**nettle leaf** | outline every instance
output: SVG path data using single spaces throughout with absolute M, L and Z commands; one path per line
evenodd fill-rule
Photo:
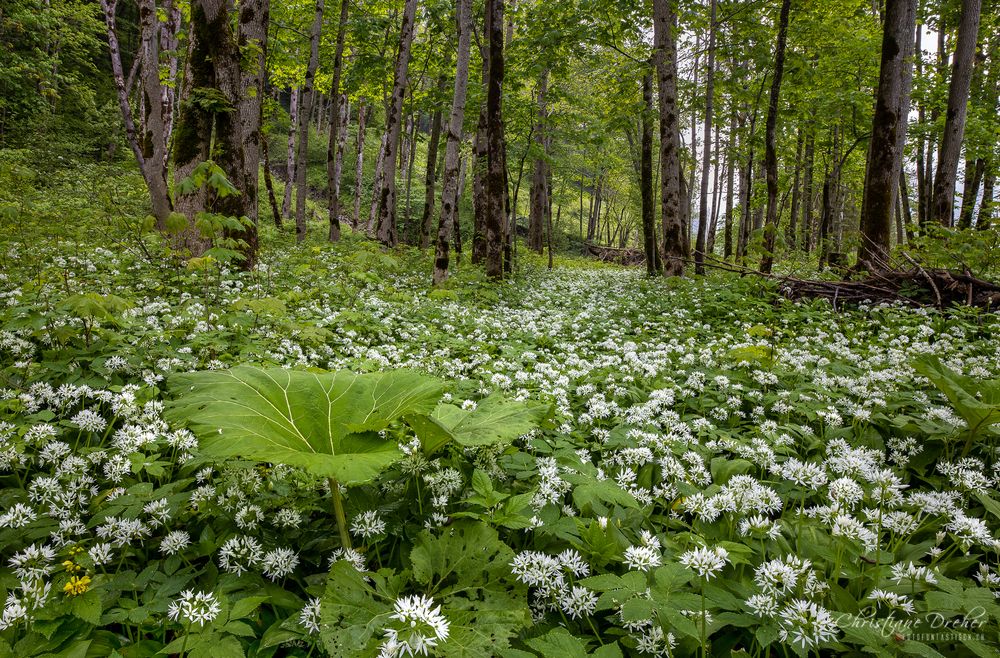
M 511 575 L 509 565 L 514 555 L 512 550 L 499 539 L 495 530 L 481 523 L 460 521 L 443 530 L 438 537 L 426 530 L 418 536 L 410 556 L 414 580 L 423 585 L 426 593 L 442 603 L 442 612 L 451 623 L 448 640 L 440 646 L 442 655 L 473 658 L 486 658 L 498 655 L 508 646 L 509 639 L 530 623 L 530 612 L 526 604 L 526 588 Z
M 439 404 L 430 415 L 408 417 L 407 421 L 414 429 L 421 440 L 426 454 L 430 455 L 451 441 L 467 447 L 509 443 L 538 426 L 551 412 L 551 406 L 544 403 L 511 401 L 496 393 L 480 401 L 474 410 L 465 410 L 453 404 Z
M 284 369 L 241 366 L 224 371 L 205 371 L 172 376 L 167 384 L 176 399 L 168 405 L 167 417 L 174 422 L 187 424 L 200 439 L 202 450 L 207 456 L 243 458 L 295 466 L 319 476 L 332 477 L 347 485 L 370 481 L 402 455 L 396 442 L 376 434 L 404 415 L 429 412 L 444 388 L 438 379 L 404 370 L 359 375 L 351 372 L 310 372 Z

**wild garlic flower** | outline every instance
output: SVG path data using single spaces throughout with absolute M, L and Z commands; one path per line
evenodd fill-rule
M 246 536 L 238 536 L 225 541 L 219 552 L 219 563 L 224 570 L 239 576 L 245 572 L 254 570 L 260 564 L 263 557 L 263 551 L 259 541 L 254 538 Z
M 838 631 L 838 627 L 832 614 L 828 610 L 816 603 L 801 599 L 794 599 L 779 612 L 779 639 L 783 642 L 787 642 L 805 649 L 811 649 L 836 638 Z
M 194 624 L 202 626 L 212 622 L 221 612 L 221 605 L 213 593 L 200 591 L 186 590 L 180 593 L 179 598 L 171 602 L 168 608 L 168 616 L 171 620 L 185 624 Z
M 352 523 L 350 529 L 352 533 L 361 537 L 367 540 L 385 533 L 386 528 L 386 524 L 377 510 L 367 510 L 355 518 Z
M 429 655 L 429 651 L 448 638 L 450 623 L 441 613 L 440 605 L 434 607 L 434 599 L 422 595 L 402 596 L 394 602 L 394 613 L 390 617 L 390 625 L 383 629 L 386 639 L 382 642 L 379 658 L 394 658 L 405 656 Z
M 710 547 L 700 547 L 683 553 L 679 559 L 680 563 L 696 572 L 699 576 L 710 579 L 719 573 L 729 561 L 728 551 L 720 546 Z
M 321 613 L 321 605 L 319 597 L 312 597 L 299 613 L 299 624 L 304 627 L 309 634 L 318 634 L 320 629 Z
M 166 555 L 173 555 L 183 550 L 190 545 L 191 541 L 190 535 L 186 531 L 180 530 L 175 530 L 168 533 L 161 542 L 160 551 Z
M 661 566 L 662 562 L 662 557 L 660 551 L 656 548 L 645 545 L 629 546 L 624 552 L 624 561 L 629 570 L 646 571 Z
M 263 574 L 274 582 L 287 576 L 292 573 L 299 563 L 299 559 L 296 553 L 290 549 L 286 548 L 279 548 L 265 553 L 261 561 Z

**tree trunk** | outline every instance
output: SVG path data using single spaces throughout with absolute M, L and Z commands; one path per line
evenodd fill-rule
M 339 172 L 337 151 L 341 144 L 341 107 L 342 95 L 340 91 L 343 65 L 343 56 L 349 8 L 349 0 L 341 0 L 341 4 L 337 30 L 330 98 L 331 96 L 329 123 L 330 130 L 327 153 L 327 179 L 328 241 L 338 241 L 341 235 L 340 218 Z
M 272 175 L 270 168 L 269 145 L 267 136 L 262 134 L 261 141 L 261 150 L 263 162 L 263 175 L 274 222 L 276 228 L 280 230 L 283 225 L 283 218 L 276 199 Z
M 243 72 L 240 89 L 239 112 L 243 136 L 242 148 L 244 153 L 246 172 L 249 179 L 245 192 L 247 196 L 248 216 L 256 227 L 259 217 L 258 183 L 261 155 L 261 129 L 263 92 L 266 73 L 266 51 L 269 20 L 270 0 L 242 0 L 239 4 L 239 46 L 245 61 L 252 53 L 252 64 Z
M 774 67 L 765 131 L 765 172 L 767 192 L 767 213 L 764 234 L 764 252 L 760 268 L 762 273 L 769 274 L 773 266 L 776 233 L 779 219 L 778 208 L 778 179 L 776 145 L 776 124 L 778 116 L 780 91 L 783 74 L 787 33 L 791 0 L 783 0 L 780 13 Z
M 800 202 L 800 177 L 802 162 L 802 153 L 804 140 L 801 125 L 797 131 L 795 161 L 791 194 L 791 205 L 788 229 L 786 235 L 787 250 L 795 250 L 797 239 L 797 232 L 798 214 Z
M 417 0 L 406 0 L 400 32 L 400 44 L 395 67 L 393 89 L 387 113 L 385 131 L 387 136 L 382 160 L 383 184 L 379 191 L 378 208 L 376 213 L 377 229 L 377 238 L 386 246 L 395 246 L 398 240 L 396 222 L 396 187 L 395 174 L 398 146 L 401 128 L 401 120 L 414 27 Z
M 250 216 L 248 187 L 257 184 L 257 177 L 247 170 L 244 149 L 243 123 L 239 112 L 243 77 L 238 39 L 232 28 L 232 0 L 199 0 L 191 5 L 190 46 L 185 84 L 176 130 L 175 156 L 176 180 L 184 180 L 200 164 L 211 158 L 239 193 L 222 195 L 213 189 L 201 189 L 195 193 L 178 196 L 178 208 L 192 220 L 198 212 L 204 211 L 239 218 Z M 246 231 L 228 234 L 227 237 L 243 240 L 241 266 L 248 270 L 254 266 L 256 258 L 256 235 L 251 226 Z M 221 98 L 210 105 L 199 102 L 196 94 L 207 89 L 215 90 Z M 201 236 L 189 235 L 188 240 L 193 252 L 205 247 Z M 220 110 L 217 105 L 226 106 Z
M 695 252 L 695 263 L 696 273 L 701 275 L 705 273 L 704 261 L 707 242 L 708 204 L 709 171 L 711 164 L 712 138 L 712 128 L 714 109 L 714 95 L 716 24 L 717 0 L 710 0 L 710 14 L 708 59 L 706 77 L 706 96 L 703 141 L 703 150 L 700 193 L 699 222 Z
M 320 40 L 323 20 L 324 0 L 316 0 L 314 18 L 310 31 L 310 53 L 303 86 L 301 92 L 301 107 L 299 112 L 298 131 L 296 181 L 297 190 L 295 216 L 297 243 L 305 239 L 307 231 L 306 203 L 308 190 L 307 185 L 308 151 L 309 125 L 317 95 L 314 86 L 315 75 L 318 64 Z
M 653 0 L 654 26 L 654 56 L 657 68 L 660 124 L 661 198 L 661 217 L 664 246 L 664 275 L 669 276 L 682 276 L 684 271 L 685 237 L 682 215 L 679 121 L 677 105 L 677 91 L 675 21 L 671 0 Z
M 414 171 L 416 151 L 416 132 L 417 126 L 420 121 L 419 115 L 414 115 L 412 111 L 408 122 L 409 126 L 407 143 L 409 151 L 406 161 L 405 196 L 403 223 L 406 228 L 406 234 L 411 237 L 411 242 L 415 234 L 419 233 L 419 229 L 414 232 L 411 222 L 411 196 L 413 172 Z M 410 104 L 413 105 L 412 90 L 410 96 Z
M 958 227 L 965 229 L 971 228 L 976 203 L 985 172 L 985 158 L 977 158 L 974 163 L 970 162 L 966 163 L 967 172 L 963 189 L 963 193 L 961 211 Z
M 812 247 L 813 219 L 814 183 L 815 137 L 811 123 L 807 128 L 808 132 L 805 144 L 805 164 L 804 169 L 802 215 L 801 229 L 802 235 L 801 242 L 804 252 L 809 253 Z
M 719 211 L 721 196 L 721 190 L 719 185 L 720 171 L 722 167 L 721 138 L 720 140 L 720 125 L 717 123 L 714 128 L 714 163 L 712 177 L 712 203 L 711 218 L 709 222 L 706 249 L 706 255 L 714 255 L 719 217 Z
M 858 264 L 870 270 L 887 268 L 890 248 L 893 209 L 898 191 L 899 175 L 902 169 L 903 151 L 909 106 L 909 85 L 906 80 L 911 77 L 913 34 L 916 23 L 917 0 L 887 0 L 878 85 L 862 202 Z
M 547 117 L 546 98 L 548 84 L 549 70 L 545 67 L 540 76 L 537 94 L 537 115 L 534 132 L 535 144 L 538 152 L 534 160 L 530 195 L 531 199 L 530 205 L 528 235 L 528 247 L 538 253 L 542 253 L 543 245 L 542 239 L 545 210 L 545 188 L 548 168 L 546 154 L 545 122 Z
M 442 176 L 442 201 L 435 250 L 435 259 L 433 282 L 436 286 L 447 279 L 449 268 L 449 241 L 454 232 L 458 251 L 460 251 L 460 237 L 457 212 L 460 195 L 461 166 L 460 155 L 469 72 L 470 47 L 472 27 L 471 10 L 471 0 L 456 0 L 456 28 L 458 40 L 456 72 L 452 105 L 447 130 L 444 170 Z
M 642 82 L 643 105 L 641 119 L 641 155 L 640 178 L 643 241 L 647 272 L 649 276 L 658 275 L 656 257 L 655 210 L 653 190 L 653 162 L 652 158 L 653 142 L 653 112 L 652 72 L 648 71 L 644 76 Z
M 984 176 L 983 193 L 983 197 L 976 223 L 976 228 L 980 230 L 985 230 L 992 226 L 995 204 L 994 193 L 996 178 L 996 171 L 992 167 L 988 165 L 987 172 Z
M 355 195 L 352 218 L 352 229 L 357 230 L 360 219 L 360 210 L 363 188 L 363 172 L 364 150 L 365 139 L 367 124 L 367 118 L 369 111 L 365 98 L 362 98 L 358 105 L 358 126 L 356 148 L 355 173 Z
M 484 184 L 485 197 L 484 202 L 485 268 L 487 276 L 492 279 L 500 279 L 503 274 L 503 253 L 506 235 L 504 230 L 506 219 L 506 166 L 504 150 L 504 129 L 502 111 L 502 87 L 504 78 L 503 25 L 504 0 L 487 0 L 485 32 L 488 38 L 488 82 L 486 92 L 486 150 L 487 160 Z
M 296 162 L 297 152 L 295 147 L 298 130 L 299 102 L 302 90 L 298 87 L 292 87 L 290 94 L 289 111 L 290 128 L 287 141 L 286 172 L 286 181 L 281 212 L 283 216 L 289 216 L 291 209 L 291 204 L 296 173 Z
M 952 71 L 945 124 L 934 181 L 931 212 L 935 220 L 944 226 L 951 226 L 954 214 L 954 199 L 958 164 L 964 132 L 981 9 L 981 0 L 962 0 L 962 10 Z
M 737 167 L 737 153 L 738 137 L 737 133 L 738 123 L 738 112 L 734 97 L 730 97 L 731 108 L 730 125 L 728 136 L 729 142 L 727 146 L 727 172 L 725 213 L 724 226 L 725 233 L 723 258 L 727 260 L 733 255 L 733 242 L 732 235 L 733 231 L 734 189 L 735 172 Z
M 165 230 L 167 219 L 173 209 L 167 178 L 171 122 L 169 116 L 170 106 L 163 102 L 163 94 L 168 93 L 160 81 L 159 55 L 164 26 L 158 26 L 155 3 L 151 0 L 139 0 L 139 50 L 135 59 L 142 66 L 140 96 L 143 101 L 140 130 L 136 128 L 135 119 L 129 101 L 129 87 L 123 71 L 116 21 L 117 0 L 101 0 L 101 8 L 105 19 L 113 77 L 127 140 L 141 172 L 149 194 L 152 212 L 159 230 Z
M 443 113 L 440 106 L 433 112 L 430 138 L 428 143 L 427 158 L 425 174 L 425 194 L 424 205 L 420 223 L 420 245 L 422 249 L 429 247 L 429 241 L 431 226 L 435 209 L 436 193 L 436 180 L 437 176 L 439 147 L 442 133 Z M 444 95 L 447 81 L 446 76 L 441 76 L 438 81 L 437 87 L 439 95 Z

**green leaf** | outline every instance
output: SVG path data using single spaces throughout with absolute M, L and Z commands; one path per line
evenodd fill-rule
M 339 560 L 331 568 L 321 606 L 322 622 L 320 636 L 326 650 L 333 656 L 351 656 L 360 654 L 373 638 L 392 609 L 389 605 L 375 598 L 375 590 L 349 562 Z
M 235 602 L 229 615 L 229 620 L 234 620 L 241 619 L 248 616 L 263 603 L 269 600 L 270 596 L 251 596 L 239 600 Z
M 974 434 L 987 426 L 1000 423 L 1000 380 L 989 380 L 979 381 L 959 374 L 944 365 L 938 357 L 926 356 L 914 363 L 916 372 L 928 378 L 949 400 L 968 425 L 970 432 Z
M 426 530 L 418 536 L 411 554 L 413 577 L 431 595 L 442 602 L 443 613 L 451 622 L 449 637 L 441 646 L 441 654 L 449 656 L 487 658 L 499 655 L 508 645 L 510 638 L 530 623 L 530 612 L 525 602 L 525 587 L 511 575 L 509 567 L 514 552 L 500 540 L 495 530 L 485 525 L 470 521 L 460 521 L 442 530 L 439 537 Z
M 538 638 L 527 640 L 528 645 L 543 657 L 558 656 L 562 658 L 586 658 L 587 654 L 586 644 L 563 628 L 557 628 Z
M 509 443 L 520 436 L 532 430 L 550 414 L 550 405 L 533 402 L 511 401 L 495 393 L 480 401 L 474 410 L 465 410 L 453 404 L 439 404 L 430 415 L 418 416 L 406 419 L 423 442 L 425 454 L 431 455 L 452 440 L 462 446 L 479 446 Z
M 169 388 L 177 398 L 167 406 L 167 417 L 177 423 L 187 423 L 200 439 L 203 454 L 215 457 L 237 457 L 296 466 L 323 477 L 332 477 L 347 485 L 368 482 L 401 456 L 397 442 L 375 434 L 403 415 L 428 411 L 441 394 L 442 386 L 438 379 L 404 370 L 359 375 L 346 371 L 326 373 L 243 366 L 224 371 L 207 371 L 176 375 L 169 380 Z

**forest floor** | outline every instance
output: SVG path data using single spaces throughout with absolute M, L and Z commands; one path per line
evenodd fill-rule
M 771 282 L 720 274 L 678 281 L 646 280 L 641 270 L 560 258 L 554 271 L 526 255 L 511 280 L 493 285 L 465 262 L 444 288 L 430 287 L 431 255 L 407 248 L 390 252 L 351 234 L 336 246 L 313 240 L 299 247 L 267 228 L 260 268 L 251 275 L 169 259 L 150 236 L 139 237 L 135 186 L 108 176 L 88 195 L 63 198 L 55 192 L 86 186 L 92 172 L 75 172 L 44 190 L 26 183 L 18 216 L 34 222 L 5 222 L 0 240 L 0 551 L 7 604 L 0 623 L 0 656 L 186 654 L 215 656 L 402 655 L 401 643 L 449 656 L 695 655 L 700 645 L 717 657 L 739 648 L 760 656 L 781 645 L 788 651 L 996 655 L 1000 496 L 994 463 L 1000 403 L 1000 318 L 973 309 L 940 311 L 868 304 L 834 311 L 826 301 L 788 302 Z M 241 364 L 369 372 L 408 368 L 445 381 L 443 399 L 470 415 L 499 397 L 545 404 L 548 418 L 514 440 L 482 447 L 454 447 L 425 459 L 406 425 L 392 426 L 407 456 L 364 485 L 347 488 L 344 502 L 357 550 L 339 549 L 328 483 L 292 468 L 207 458 L 181 419 L 163 420 L 171 376 L 192 370 L 221 370 Z

